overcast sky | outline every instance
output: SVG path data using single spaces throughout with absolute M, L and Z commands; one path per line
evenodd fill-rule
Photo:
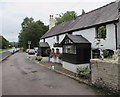
M 37 20 L 41 20 L 44 24 L 48 25 L 49 23 L 49 16 L 50 14 L 55 16 L 56 17 L 57 17 L 56 13 L 57 14 L 63 13 L 67 11 L 74 11 L 78 14 L 76 15 L 80 15 L 83 8 L 86 11 L 84 12 L 88 12 L 92 10 L 100 7 L 111 2 L 116 1 L 114 0 L 1 0 L 0 3 L 0 34 L 1 34 L 8 40 L 12 42 L 13 41 L 18 41 L 18 36 L 21 29 L 21 24 L 23 20 L 26 16 L 29 17 L 33 17 L 35 21 Z

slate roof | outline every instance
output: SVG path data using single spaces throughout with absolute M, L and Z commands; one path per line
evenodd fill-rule
M 42 47 L 50 47 L 48 43 L 46 42 L 39 42 L 39 46 Z
M 61 43 L 62 44 L 64 40 L 64 39 L 68 38 L 69 39 L 74 43 L 90 43 L 88 40 L 81 35 L 76 35 L 68 34 L 68 36 L 67 34 Z
M 76 35 L 68 34 L 67 37 L 73 41 L 75 43 L 90 43 L 88 40 L 81 35 Z
M 97 25 L 102 23 L 106 23 L 111 21 L 118 20 L 118 2 L 113 2 L 104 6 L 89 12 L 79 16 L 74 19 L 67 21 L 64 22 L 58 25 L 57 25 L 45 33 L 42 37 L 43 38 L 49 37 L 55 35 L 65 33 L 70 32 L 74 30 L 83 28 Z

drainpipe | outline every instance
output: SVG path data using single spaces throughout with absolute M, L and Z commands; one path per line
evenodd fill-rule
M 118 24 L 114 23 L 115 27 L 115 32 L 116 44 L 116 49 L 117 51 L 118 40 L 117 29 L 117 25 Z

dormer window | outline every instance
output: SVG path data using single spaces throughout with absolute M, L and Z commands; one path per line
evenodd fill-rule
M 106 37 L 106 26 L 99 26 L 97 27 L 96 28 L 96 38 L 98 38 L 105 39 Z

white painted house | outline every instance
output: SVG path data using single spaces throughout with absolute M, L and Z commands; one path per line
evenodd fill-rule
M 79 16 L 71 20 L 67 21 L 64 22 L 60 24 L 55 26 L 55 22 L 54 18 L 50 16 L 50 27 L 49 31 L 48 31 L 41 37 L 40 42 L 47 42 L 52 50 L 53 48 L 56 53 L 56 49 L 60 49 L 59 50 L 60 53 L 64 53 L 63 51 L 63 47 L 64 46 L 60 47 L 60 43 L 64 40 L 65 36 L 69 34 L 74 35 L 72 36 L 80 35 L 86 39 L 91 43 L 91 58 L 95 57 L 93 56 L 94 50 L 98 48 L 97 44 L 96 46 L 97 41 L 98 37 L 101 43 L 100 44 L 104 46 L 99 46 L 99 48 L 103 49 L 109 49 L 114 51 L 115 50 L 118 48 L 120 48 L 120 0 L 118 0 L 116 1 L 111 3 L 97 9 L 93 10 L 89 12 Z M 63 67 L 72 71 L 75 72 L 76 67 L 82 65 L 80 64 L 74 64 L 64 61 L 63 62 Z M 99 36 L 99 31 L 98 31 L 100 27 L 106 28 L 105 29 L 105 34 L 102 33 L 102 36 Z M 96 38 L 97 36 L 97 40 Z M 69 49 L 71 49 L 70 47 Z

